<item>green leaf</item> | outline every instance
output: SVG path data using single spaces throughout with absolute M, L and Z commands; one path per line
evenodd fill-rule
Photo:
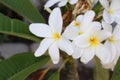
M 103 10 L 102 4 L 101 6 L 100 2 L 97 2 L 97 3 L 93 8 L 92 10 L 95 11 L 96 15 L 97 14 L 101 11 L 102 8 Z
M 16 36 L 24 38 L 38 42 L 41 40 L 39 38 L 34 36 L 30 33 L 28 25 L 19 20 L 15 19 L 11 19 L 6 16 L 2 14 L 0 14 L 0 33 L 2 33 Z
M 101 64 L 99 59 L 96 57 L 95 58 L 94 62 L 95 62 L 94 75 L 94 80 L 109 80 L 109 71 L 108 70 L 103 68 Z
M 111 80 L 119 80 L 120 78 L 120 58 L 119 58 L 115 67 L 113 75 Z
M 57 71 L 56 72 L 52 74 L 48 80 L 60 80 L 60 73 L 61 72 Z
M 37 9 L 31 4 L 30 0 L 0 0 L 0 3 L 4 4 L 4 5 L 13 10 L 19 14 L 27 19 L 31 22 L 45 22 L 44 18 L 43 18 Z
M 34 57 L 33 53 L 21 53 L 23 54 L 18 54 L 6 60 L 1 61 L 0 64 L 0 80 L 25 80 L 26 77 L 31 73 L 41 68 L 42 67 L 48 62 L 49 58 L 48 56 L 44 56 L 38 57 L 39 58 Z

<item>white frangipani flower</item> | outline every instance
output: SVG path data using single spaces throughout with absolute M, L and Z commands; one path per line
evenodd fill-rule
M 114 21 L 120 24 L 120 3 L 119 5 L 120 1 L 120 0 L 112 0 L 109 6 L 109 1 L 107 0 L 99 0 L 103 7 L 105 8 L 103 12 L 103 18 L 105 21 L 105 22 L 109 23 L 113 23 Z
M 57 3 L 58 3 L 58 6 L 61 7 L 66 5 L 67 3 L 68 2 L 73 5 L 74 4 L 75 4 L 79 1 L 77 0 L 49 0 L 45 5 L 44 7 L 50 7 Z
M 120 55 L 120 25 L 119 24 L 114 27 L 114 30 L 113 30 L 111 25 L 107 23 L 106 24 L 103 20 L 102 24 L 103 28 L 108 31 L 112 34 L 106 41 L 104 45 L 111 51 L 112 55 L 111 61 L 112 59 L 114 64 L 115 65 Z
M 81 59 L 81 62 L 86 63 L 88 63 L 95 55 L 100 59 L 102 64 L 111 62 L 111 55 L 109 51 L 107 49 L 101 42 L 108 38 L 108 37 L 112 35 L 108 32 L 104 30 L 101 30 L 101 24 L 99 23 L 95 25 L 89 25 L 92 26 L 90 30 L 89 28 L 89 31 L 82 35 L 77 37 L 74 41 L 73 41 L 75 45 L 79 47 L 81 50 L 81 57 L 80 55 Z
M 73 20 L 69 26 L 68 25 L 63 34 L 64 38 L 65 37 L 68 39 L 73 40 L 77 37 L 82 35 L 86 33 L 86 31 L 87 33 L 89 29 L 94 25 L 97 25 L 95 26 L 99 25 L 99 23 L 94 21 L 93 20 L 95 15 L 94 11 L 91 10 L 87 11 L 84 15 L 80 15 L 75 19 L 77 20 Z M 81 49 L 77 46 L 73 44 L 74 46 L 74 51 L 72 55 L 72 57 L 76 59 L 80 57 L 81 55 Z
M 55 8 L 51 13 L 49 19 L 49 25 L 48 25 L 41 23 L 35 23 L 31 24 L 29 28 L 30 28 L 30 31 L 34 34 L 39 37 L 44 37 L 44 38 L 41 42 L 39 48 L 36 50 L 35 55 L 37 57 L 43 55 L 46 51 L 48 49 L 49 54 L 54 64 L 57 64 L 59 61 L 60 57 L 59 48 L 64 51 L 69 55 L 72 55 L 73 51 L 73 47 L 71 42 L 63 37 L 62 37 L 61 33 L 62 31 L 62 27 L 63 23 L 60 9 L 59 8 Z

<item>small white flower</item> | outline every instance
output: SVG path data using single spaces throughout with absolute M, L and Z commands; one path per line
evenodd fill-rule
M 30 31 L 34 34 L 39 37 L 43 37 L 46 38 L 42 40 L 38 49 L 36 50 L 35 55 L 37 57 L 43 55 L 46 51 L 48 49 L 49 54 L 54 64 L 57 64 L 59 61 L 60 57 L 59 48 L 64 51 L 69 55 L 72 55 L 73 51 L 72 43 L 68 40 L 62 37 L 61 33 L 62 31 L 62 27 L 63 23 L 60 9 L 59 8 L 55 8 L 51 13 L 49 19 L 49 25 L 48 25 L 41 23 L 35 23 L 31 24 L 29 28 L 30 28 Z
M 109 63 L 110 61 L 111 55 L 109 51 L 107 49 L 101 42 L 108 38 L 108 37 L 112 35 L 108 32 L 104 30 L 101 30 L 101 24 L 99 23 L 95 25 L 88 25 L 90 26 L 94 26 L 90 28 L 92 29 L 89 29 L 89 31 L 82 35 L 77 37 L 74 41 L 74 44 L 80 48 L 81 50 L 81 61 L 84 63 L 88 63 L 92 58 L 93 60 L 93 58 L 95 55 L 100 59 L 102 64 L 105 63 Z
M 79 1 L 77 0 L 49 0 L 45 5 L 45 7 L 50 7 L 57 3 L 58 3 L 58 6 L 61 7 L 66 5 L 67 3 L 68 2 L 73 5 L 74 4 L 75 4 Z
M 105 21 L 105 22 L 109 23 L 113 23 L 114 21 L 120 24 L 120 3 L 119 5 L 120 1 L 120 0 L 112 0 L 109 6 L 109 2 L 106 0 L 99 0 L 103 7 L 105 8 L 103 12 L 103 17 Z
M 89 31 L 89 30 L 93 25 L 97 25 L 95 26 L 99 25 L 99 23 L 94 21 L 93 20 L 95 15 L 94 11 L 91 10 L 87 11 L 84 15 L 80 15 L 75 19 L 77 20 L 73 20 L 69 26 L 68 25 L 63 34 L 64 38 L 65 37 L 68 39 L 73 40 L 77 37 L 82 35 Z M 77 47 L 79 46 L 74 45 L 74 44 L 73 42 L 74 47 L 74 51 L 72 55 L 72 57 L 76 59 L 80 57 L 81 57 L 81 48 Z
M 108 31 L 112 34 L 105 43 L 105 46 L 111 51 L 112 55 L 111 61 L 112 59 L 113 61 L 113 62 L 115 65 L 118 59 L 118 56 L 120 56 L 120 25 L 116 25 L 114 29 L 115 30 L 113 30 L 111 25 L 106 23 L 103 21 L 102 24 L 103 28 Z

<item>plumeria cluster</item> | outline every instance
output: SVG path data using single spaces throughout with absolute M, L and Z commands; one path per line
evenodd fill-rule
M 70 55 L 75 59 L 76 59 L 80 58 L 81 62 L 85 63 L 86 64 L 87 63 L 95 57 L 93 56 L 97 56 L 100 60 L 103 65 L 108 65 L 104 67 L 112 68 L 110 67 L 112 66 L 113 67 L 116 63 L 120 55 L 120 5 L 119 7 L 120 0 L 112 0 L 111 2 L 107 0 L 100 0 L 99 1 L 103 7 L 104 9 L 102 15 L 103 15 L 103 19 L 99 22 L 94 20 L 95 14 L 96 13 L 92 10 L 87 10 L 84 14 L 80 14 L 68 25 L 67 25 L 65 30 L 63 31 L 62 32 L 63 24 L 62 14 L 60 8 L 58 8 L 59 7 L 65 6 L 67 2 L 71 4 L 71 5 L 75 5 L 79 0 L 49 0 L 45 5 L 45 7 L 49 7 L 48 8 L 57 3 L 58 3 L 58 6 L 58 7 L 54 9 L 52 11 L 49 17 L 48 24 L 38 23 L 34 23 L 30 25 L 30 31 L 34 34 L 39 37 L 43 37 L 44 38 L 41 42 L 39 48 L 36 50 L 35 55 L 37 57 L 43 55 L 48 49 L 48 52 L 51 58 L 53 63 L 56 64 L 59 62 L 60 58 L 60 53 L 59 49 L 65 52 L 69 55 Z M 114 22 L 118 23 L 113 27 L 112 25 L 111 25 Z M 94 0 L 97 2 L 98 0 Z

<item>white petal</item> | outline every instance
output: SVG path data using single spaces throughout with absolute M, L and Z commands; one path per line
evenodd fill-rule
M 103 29 L 108 31 L 112 33 L 112 25 L 109 24 L 104 21 L 102 21 L 102 25 Z
M 59 42 L 59 48 L 64 51 L 69 55 L 72 55 L 73 51 L 73 47 L 72 43 L 68 40 L 66 40 L 62 38 Z
M 81 51 L 82 49 L 76 46 L 74 46 L 74 51 L 72 55 L 73 58 L 76 59 L 80 58 L 82 54 Z
M 73 42 L 75 45 L 81 48 L 85 48 L 89 46 L 90 45 L 89 40 L 90 36 L 89 38 L 89 34 L 84 34 L 82 35 L 81 35 L 74 39 Z
M 49 53 L 53 63 L 56 64 L 58 63 L 60 59 L 60 55 L 58 47 L 58 44 L 56 42 L 52 44 L 49 49 Z
M 50 27 L 54 30 L 53 31 L 60 33 L 61 33 L 62 29 L 62 25 L 63 23 L 61 13 L 60 8 L 55 8 L 51 13 L 49 17 L 49 23 Z
M 78 28 L 71 25 L 67 27 L 62 35 L 66 38 L 72 40 L 76 38 L 78 36 L 79 30 Z
M 120 40 L 119 40 L 115 42 L 114 41 L 115 48 L 116 46 L 117 54 L 119 54 L 120 56 Z
M 86 23 L 92 22 L 93 18 L 94 20 L 95 12 L 91 10 L 87 11 L 84 15 L 83 21 L 84 23 L 82 24 L 88 24 Z
M 48 25 L 40 23 L 32 23 L 34 24 L 30 24 L 29 28 L 32 33 L 39 37 L 51 37 L 52 35 L 52 31 Z
M 96 52 L 95 52 L 97 57 L 100 59 L 102 64 L 107 64 L 111 62 L 112 62 L 111 59 L 111 53 L 104 45 L 100 44 L 100 45 L 96 47 Z
M 79 1 L 77 0 L 69 0 L 69 3 L 71 4 L 75 4 Z
M 86 64 L 91 60 L 92 60 L 95 54 L 95 51 L 94 53 L 95 49 L 93 48 L 88 48 L 84 49 L 84 52 L 81 57 L 81 62 L 85 63 Z
M 101 4 L 105 9 L 108 8 L 109 4 L 108 0 L 99 0 L 99 1 Z
M 50 7 L 54 5 L 56 3 L 60 1 L 61 0 L 49 0 L 45 5 L 44 7 Z
M 115 65 L 112 61 L 111 63 L 105 64 L 103 64 L 103 67 L 106 69 L 111 69 L 113 72 Z
M 101 24 L 98 22 L 92 22 L 88 24 L 88 26 L 81 27 L 81 29 L 85 32 L 90 35 L 92 34 L 92 35 L 96 32 L 100 31 L 101 29 Z
M 35 56 L 37 57 L 42 55 L 46 52 L 48 48 L 53 42 L 53 40 L 51 39 L 43 39 L 40 44 L 39 48 L 35 51 Z
M 117 53 L 117 52 L 116 48 L 114 44 L 110 44 L 107 40 L 104 44 L 107 49 L 111 52 L 111 56 L 112 56 L 111 60 L 114 60 Z
M 115 18 L 115 22 L 119 24 L 120 24 L 120 14 L 118 15 L 116 15 Z
M 103 13 L 103 18 L 105 21 L 105 22 L 109 23 L 113 23 L 114 19 L 113 16 L 109 15 L 107 10 L 104 10 Z
M 84 16 L 83 15 L 79 15 L 78 17 L 77 15 L 76 21 L 78 21 L 81 25 L 81 23 L 83 20 Z
M 109 36 L 110 38 L 112 34 L 109 32 L 104 30 L 100 30 L 102 31 L 99 31 L 95 33 L 96 35 L 96 36 L 100 42 L 101 42 L 109 38 Z
M 69 0 L 61 0 L 61 2 L 59 2 L 58 6 L 61 7 L 66 5 L 68 1 Z
M 120 0 L 112 0 L 111 3 L 110 7 L 114 10 L 120 9 L 120 5 L 119 7 L 120 3 L 119 5 L 120 1 Z
M 120 56 L 119 54 L 117 54 L 114 60 L 114 64 L 116 64 Z
M 120 25 L 118 23 L 114 29 L 113 33 L 115 40 L 120 40 Z

